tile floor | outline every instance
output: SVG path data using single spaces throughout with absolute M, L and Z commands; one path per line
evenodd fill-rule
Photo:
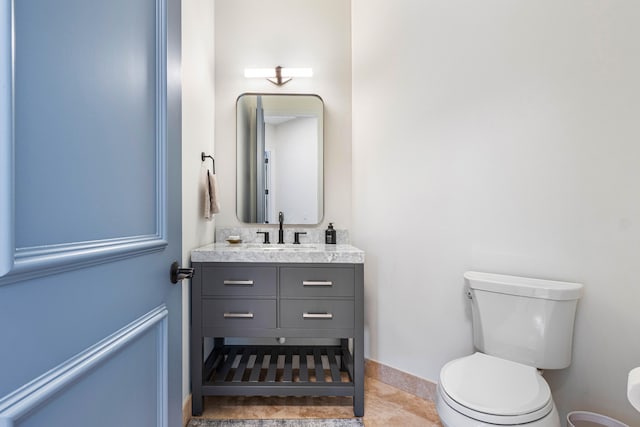
M 228 419 L 316 418 L 349 418 L 353 416 L 351 398 L 335 397 L 205 397 L 203 418 Z M 434 403 L 420 398 L 370 377 L 365 377 L 365 414 L 363 420 L 366 427 L 441 427 Z

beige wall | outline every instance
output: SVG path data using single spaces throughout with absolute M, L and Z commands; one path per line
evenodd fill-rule
M 211 161 L 201 162 L 201 151 L 213 156 L 214 123 L 212 119 L 214 115 L 214 8 L 211 0 L 184 0 L 182 4 L 182 132 L 182 233 L 183 265 L 190 265 L 190 250 L 212 242 L 214 233 L 214 222 L 203 219 L 203 185 L 207 167 L 211 169 Z M 189 361 L 190 286 L 187 280 L 182 284 L 183 294 L 183 397 L 187 397 L 190 392 Z
M 221 195 L 221 212 L 216 219 L 216 226 L 240 226 L 235 214 L 236 164 L 236 127 L 235 110 L 237 96 L 247 92 L 276 93 L 310 93 L 318 95 L 324 99 L 325 129 L 325 212 L 323 223 L 317 227 L 324 228 L 333 221 L 337 228 L 349 228 L 351 219 L 351 57 L 350 34 L 350 2 L 343 0 L 215 0 L 215 38 L 216 100 L 215 127 L 216 163 Z M 314 77 L 294 79 L 284 86 L 278 87 L 263 79 L 245 79 L 243 72 L 246 67 L 274 67 L 278 65 L 292 67 L 313 67 Z
M 470 315 L 464 295 L 462 273 L 468 269 L 584 282 L 586 292 L 578 307 L 572 367 L 546 374 L 563 418 L 568 410 L 582 409 L 605 413 L 637 427 L 639 416 L 625 399 L 627 371 L 640 364 L 640 284 L 640 78 L 640 2 L 587 0 L 556 1 L 456 0 L 353 0 L 352 19 L 353 66 L 353 242 L 366 251 L 366 318 L 369 358 L 437 382 L 440 368 L 446 361 L 472 352 Z

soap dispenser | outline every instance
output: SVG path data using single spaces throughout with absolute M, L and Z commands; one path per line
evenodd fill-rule
M 325 231 L 325 243 L 328 244 L 336 244 L 336 231 L 334 228 L 332 222 L 331 224 L 330 222 L 328 227 Z

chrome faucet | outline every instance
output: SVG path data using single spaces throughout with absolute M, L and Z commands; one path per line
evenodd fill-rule
M 284 234 L 283 229 L 284 215 L 282 211 L 280 211 L 278 216 L 279 222 L 279 231 L 278 244 L 284 244 Z

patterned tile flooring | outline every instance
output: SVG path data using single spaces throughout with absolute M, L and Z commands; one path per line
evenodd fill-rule
M 265 419 L 288 418 L 348 418 L 353 417 L 351 398 L 335 397 L 205 397 L 203 418 L 226 419 Z M 370 377 L 365 377 L 365 416 L 362 418 L 366 427 L 441 427 L 434 402 L 420 398 Z

